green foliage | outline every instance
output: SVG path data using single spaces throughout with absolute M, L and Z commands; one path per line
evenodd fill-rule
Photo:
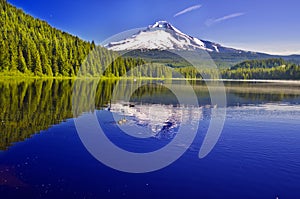
M 234 65 L 236 66 L 231 67 L 232 70 L 240 69 L 242 68 L 246 69 L 261 68 L 271 68 L 286 65 L 288 65 L 288 63 L 281 58 L 274 58 L 274 59 L 256 60 L 248 60 L 241 63 Z
M 77 75 L 94 76 L 120 77 L 126 75 L 127 72 L 136 66 L 142 65 L 146 62 L 140 59 L 126 58 L 122 58 L 116 53 L 108 50 L 102 47 L 96 47 L 94 41 L 90 42 L 86 42 L 74 36 L 53 28 L 45 22 L 34 18 L 26 14 L 21 10 L 14 7 L 3 0 L 0 0 L 0 50 L 0 72 L 3 74 L 13 73 L 17 71 L 32 76 L 65 77 L 72 77 Z
M 224 70 L 220 73 L 222 73 L 222 77 L 226 79 L 254 79 L 287 80 L 300 80 L 300 66 L 295 64 L 289 63 L 285 61 L 282 59 L 269 59 L 265 60 L 258 60 L 246 61 L 236 65 L 230 69 Z
M 16 8 L 9 4 L 4 0 L 0 0 L 0 49 L 0 72 L 15 71 L 17 70 L 23 73 L 27 72 L 37 76 L 67 76 L 76 75 L 72 71 L 80 66 L 83 60 L 94 44 L 83 41 L 78 38 L 53 28 L 45 22 L 34 18 L 26 14 L 21 10 Z

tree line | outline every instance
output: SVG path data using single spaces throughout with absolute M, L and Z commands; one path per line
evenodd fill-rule
M 276 59 L 275 57 L 270 59 L 256 60 L 248 60 L 235 65 L 233 67 L 226 69 L 218 69 L 220 70 L 212 69 L 203 69 L 197 70 L 193 67 L 189 67 L 177 68 L 175 70 L 180 73 L 186 78 L 191 79 L 252 79 L 258 79 L 281 80 L 300 80 L 300 65 L 295 64 L 290 62 L 288 62 L 281 58 Z
M 221 74 L 224 79 L 265 79 L 276 80 L 274 79 L 283 80 L 300 80 L 300 66 L 293 63 L 288 62 L 280 58 L 278 59 L 273 59 L 257 60 L 245 61 L 236 65 L 229 69 L 221 70 Z

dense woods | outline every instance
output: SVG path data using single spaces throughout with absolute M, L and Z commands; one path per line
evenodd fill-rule
M 239 63 L 232 67 L 231 66 L 231 70 L 242 69 L 247 69 L 260 68 L 264 69 L 267 68 L 271 68 L 286 65 L 290 64 L 288 63 L 281 58 L 271 58 L 273 59 L 255 60 L 247 60 L 243 62 Z
M 89 54 L 96 46 L 94 42 L 87 42 L 69 34 L 56 29 L 50 26 L 47 22 L 34 18 L 20 10 L 9 4 L 4 0 L 0 0 L 0 72 L 18 73 L 26 75 L 43 76 L 64 76 L 69 77 L 77 75 L 82 65 L 85 66 L 84 74 L 89 75 L 93 75 L 102 67 L 111 65 L 112 60 L 119 56 L 116 52 L 109 51 L 104 48 L 100 47 L 93 51 L 93 57 L 89 57 L 86 63 L 84 63 Z M 125 67 L 129 68 L 136 64 L 142 64 L 134 59 L 125 59 L 119 58 L 116 63 L 112 64 L 113 69 L 111 71 L 113 75 L 118 76 L 118 66 L 123 63 Z M 124 70 L 123 64 L 119 69 Z M 110 75 L 108 70 L 105 75 Z M 102 66 L 96 65 L 101 63 Z M 96 62 L 98 64 L 92 64 Z
M 284 80 L 288 79 L 293 80 L 300 80 L 300 66 L 292 63 L 287 62 L 282 59 L 268 59 L 264 60 L 256 60 L 246 61 L 236 65 L 229 69 L 224 70 L 221 72 L 223 78 L 228 79 L 273 79 Z
M 197 70 L 193 67 L 188 67 L 176 68 L 175 70 L 182 74 L 185 78 L 196 79 L 194 78 L 201 79 L 221 79 L 219 78 L 226 79 L 256 79 L 279 80 L 300 80 L 300 66 L 293 63 L 288 62 L 280 58 L 276 59 L 272 58 L 273 59 L 257 60 L 253 60 L 245 61 L 234 66 L 228 69 L 221 69 L 217 70 L 213 69 L 203 69 Z
M 89 51 L 94 48 L 94 43 L 84 42 L 78 38 L 53 28 L 45 22 L 34 18 L 26 14 L 21 10 L 16 8 L 9 4 L 4 0 L 0 0 L 0 22 L 1 26 L 0 39 L 0 71 L 4 72 L 8 71 L 13 72 L 20 72 L 28 75 L 67 76 L 75 75 L 82 62 L 89 52 Z

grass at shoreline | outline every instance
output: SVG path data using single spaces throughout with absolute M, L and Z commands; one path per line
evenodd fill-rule
M 73 80 L 80 79 L 85 80 L 83 79 L 94 80 L 100 79 L 103 80 L 155 80 L 168 80 L 189 81 L 206 81 L 227 82 L 253 82 L 264 83 L 262 82 L 269 83 L 289 83 L 300 84 L 300 80 L 288 80 L 260 79 L 213 79 L 181 78 L 169 78 L 163 77 L 159 78 L 155 77 L 108 77 L 104 76 L 100 77 L 75 77 L 77 76 L 72 77 L 60 76 L 56 77 L 44 76 L 39 76 L 29 75 L 16 72 L 18 73 L 0 73 L 0 81 L 3 80 L 34 80 L 43 79 L 48 80 L 46 79 L 52 80 L 50 79 L 65 80 Z

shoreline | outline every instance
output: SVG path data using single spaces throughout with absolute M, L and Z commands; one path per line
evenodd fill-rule
M 211 81 L 231 82 L 238 82 L 255 83 L 278 83 L 295 84 L 300 84 L 300 80 L 272 80 L 256 79 L 218 79 L 214 80 Z M 209 81 L 211 80 L 207 80 L 205 81 Z
M 2 77 L 0 74 L 0 81 L 3 80 L 7 80 L 9 79 L 17 81 L 19 80 L 34 79 L 47 79 L 51 79 L 56 80 L 54 79 L 61 80 L 77 80 L 75 79 L 82 80 L 86 79 L 89 80 L 99 79 L 104 80 L 131 80 L 135 81 L 140 80 L 164 80 L 183 81 L 193 81 L 214 82 L 235 82 L 256 83 L 273 83 L 294 84 L 299 84 L 300 86 L 300 80 L 283 80 L 277 79 L 279 80 L 261 79 L 205 79 L 185 78 L 167 78 L 141 77 L 57 77 L 37 76 L 17 76 L 19 75 L 13 76 L 3 75 Z

